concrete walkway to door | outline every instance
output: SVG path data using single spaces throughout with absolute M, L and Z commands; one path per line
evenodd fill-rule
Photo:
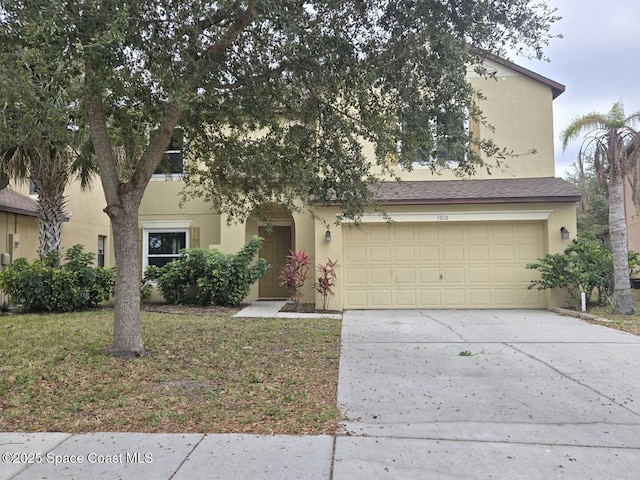
M 640 475 L 640 337 L 544 311 L 509 310 L 505 311 L 442 311 L 349 311 L 344 313 L 338 401 L 347 434 L 336 439 L 333 479 L 529 479 L 637 479 Z

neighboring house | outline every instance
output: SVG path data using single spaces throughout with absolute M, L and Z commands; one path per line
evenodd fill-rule
M 254 218 L 228 227 L 226 215 L 215 213 L 201 200 L 194 200 L 179 209 L 178 198 L 182 185 L 178 175 L 169 182 L 165 174 L 157 174 L 147 188 L 140 210 L 140 227 L 144 268 L 150 264 L 159 265 L 176 258 L 181 247 L 215 248 L 225 252 L 236 252 L 254 234 L 264 237 L 264 243 L 260 253 L 273 267 L 267 276 L 251 289 L 249 300 L 287 297 L 287 292 L 278 286 L 277 273 L 290 250 L 306 250 L 314 264 L 323 263 L 329 258 L 339 262 L 336 293 L 330 304 L 331 309 L 439 308 L 546 308 L 563 304 L 565 298 L 562 293 L 526 289 L 537 273 L 524 267 L 547 253 L 562 252 L 570 240 L 561 236 L 561 229 L 569 230 L 571 239 L 576 233 L 576 202 L 580 197 L 578 191 L 564 180 L 555 178 L 552 101 L 564 91 L 564 86 L 514 64 L 493 58 L 486 65 L 496 73 L 493 80 L 470 74 L 469 79 L 487 98 L 479 105 L 495 132 L 476 124 L 472 128 L 475 135 L 493 138 L 498 145 L 519 154 L 535 149 L 536 153 L 507 158 L 503 167 L 480 172 L 471 179 L 456 179 L 450 171 L 435 176 L 427 169 L 397 172 L 406 181 L 383 183 L 376 196 L 394 222 L 388 225 L 379 215 L 365 215 L 359 228 L 346 221 L 340 227 L 333 224 L 340 207 L 324 208 L 319 212 L 332 226 L 328 232 L 323 223 L 306 214 L 292 213 L 276 205 L 271 208 L 271 230 Z M 306 286 L 305 301 L 322 301 L 313 291 L 313 277 Z
M 627 245 L 629 250 L 640 252 L 640 213 L 634 204 L 632 197 L 632 190 L 629 182 L 624 181 L 624 197 L 625 215 L 627 227 Z M 638 272 L 634 272 L 633 277 L 639 277 Z M 639 284 L 639 282 L 634 282 L 634 287 Z
M 65 189 L 67 219 L 63 224 L 61 241 L 62 253 L 71 246 L 78 244 L 84 245 L 85 251 L 96 254 L 96 266 L 114 266 L 111 246 L 112 240 L 109 218 L 103 210 L 107 205 L 97 176 L 92 189 L 83 192 L 78 182 L 73 182 Z M 37 194 L 32 193 L 30 184 L 27 182 L 0 190 L 0 212 L 3 216 L 12 213 L 14 217 L 4 219 L 0 215 L 0 232 L 5 233 L 5 237 L 0 237 L 0 251 L 9 253 L 12 259 L 24 257 L 31 261 L 38 258 L 39 233 L 37 221 Z M 7 238 L 3 244 L 2 238 Z

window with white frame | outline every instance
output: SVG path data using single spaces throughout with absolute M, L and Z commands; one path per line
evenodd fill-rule
M 97 266 L 100 267 L 104 267 L 105 265 L 105 254 L 106 236 L 100 235 L 98 236 L 97 259 Z
M 154 178 L 162 178 L 164 179 L 168 177 L 179 176 L 184 173 L 185 161 L 183 152 L 184 138 L 184 133 L 180 128 L 176 128 L 173 135 L 167 150 L 164 155 L 159 165 L 154 172 Z
M 177 229 L 144 229 L 144 252 L 143 266 L 145 270 L 148 265 L 163 266 L 170 262 L 179 259 L 181 249 L 189 248 L 189 230 L 185 228 Z
M 438 136 L 435 140 L 435 151 L 427 153 L 422 151 L 418 152 L 418 158 L 412 162 L 413 169 L 428 168 L 434 163 L 442 167 L 455 169 L 459 164 L 461 158 L 446 147 L 449 140 L 449 136 L 446 131 L 438 132 L 439 126 L 435 120 L 430 122 L 433 130 Z M 468 112 L 466 110 L 464 119 L 459 119 L 463 122 L 462 125 L 463 131 L 469 134 L 470 130 L 470 121 Z

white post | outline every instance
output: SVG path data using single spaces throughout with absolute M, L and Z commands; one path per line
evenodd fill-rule
M 585 292 L 581 292 L 581 304 L 582 312 L 586 312 L 586 294 Z

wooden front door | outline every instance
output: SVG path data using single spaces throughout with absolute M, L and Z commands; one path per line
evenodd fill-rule
M 259 236 L 263 238 L 263 243 L 258 256 L 267 260 L 271 267 L 267 272 L 264 278 L 259 281 L 259 296 L 262 298 L 287 298 L 289 294 L 288 290 L 284 287 L 279 286 L 279 282 L 278 278 L 280 270 L 286 262 L 286 258 L 292 248 L 292 226 L 273 226 L 270 231 L 265 227 L 259 227 Z

